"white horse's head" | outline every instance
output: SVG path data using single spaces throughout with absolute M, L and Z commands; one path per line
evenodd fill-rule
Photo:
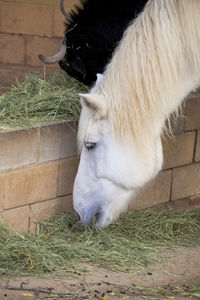
M 74 208 L 80 217 L 81 221 L 85 224 L 89 223 L 95 215 L 99 226 L 106 226 L 119 216 L 121 212 L 125 211 L 131 199 L 140 187 L 157 173 L 161 166 L 162 162 L 162 149 L 159 135 L 152 140 L 150 144 L 148 141 L 142 150 L 134 141 L 133 137 L 122 139 L 114 135 L 109 120 L 109 113 L 106 100 L 103 96 L 96 94 L 81 95 L 82 112 L 79 123 L 79 129 L 78 136 L 81 152 L 80 162 L 78 172 L 75 180 L 73 196 Z
M 96 216 L 100 226 L 108 225 L 126 209 L 130 200 L 143 185 L 159 172 L 162 164 L 162 148 L 160 136 L 166 120 L 172 112 L 176 111 L 185 97 L 199 86 L 200 57 L 198 47 L 200 43 L 199 19 L 200 9 L 199 1 L 181 1 L 173 0 L 165 1 L 155 0 L 148 2 L 144 10 L 127 29 L 103 75 L 97 85 L 93 87 L 90 93 L 81 96 L 82 110 L 79 126 L 79 140 L 81 152 L 80 163 L 74 186 L 74 207 L 83 222 L 87 224 L 91 221 L 92 217 Z

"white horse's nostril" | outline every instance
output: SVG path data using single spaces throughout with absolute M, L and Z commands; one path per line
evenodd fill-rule
M 99 212 L 95 214 L 95 218 L 98 223 L 99 218 L 100 220 L 101 213 Z
M 76 210 L 75 209 L 75 213 L 79 221 L 81 220 L 80 216 Z

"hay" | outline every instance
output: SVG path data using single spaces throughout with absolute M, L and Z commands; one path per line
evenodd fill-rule
M 73 213 L 65 213 L 59 216 L 54 217 L 41 223 L 37 234 L 27 234 L 23 235 L 15 234 L 2 225 L 0 232 L 0 273 L 9 275 L 18 274 L 41 274 L 63 270 L 71 271 L 80 269 L 83 264 L 93 265 L 97 267 L 101 267 L 113 270 L 125 270 L 130 269 L 134 266 L 146 266 L 151 263 L 158 261 L 161 250 L 168 248 L 179 246 L 189 246 L 195 243 L 199 243 L 200 231 L 200 210 L 188 212 L 164 211 L 158 211 L 151 210 L 144 212 L 131 212 L 126 214 L 117 222 L 103 229 L 93 231 L 88 227 L 81 227 Z
M 0 130 L 16 128 L 29 128 L 35 126 L 69 120 L 78 120 L 80 112 L 79 98 L 78 93 L 84 93 L 88 91 L 88 88 L 74 79 L 68 76 L 63 71 L 50 76 L 50 78 L 46 81 L 41 78 L 41 75 L 35 74 L 27 75 L 24 82 L 16 82 L 16 84 L 11 87 L 10 91 L 0 96 Z

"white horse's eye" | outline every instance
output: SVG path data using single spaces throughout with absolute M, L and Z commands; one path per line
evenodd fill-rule
M 84 143 L 85 147 L 89 150 L 93 150 L 96 146 L 96 143 L 92 142 L 85 141 L 87 142 Z

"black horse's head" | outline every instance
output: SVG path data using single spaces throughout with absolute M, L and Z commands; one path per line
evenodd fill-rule
M 106 65 L 109 61 L 116 46 L 122 37 L 123 33 L 130 21 L 134 19 L 143 8 L 147 1 L 148 0 L 140 0 L 136 1 L 130 0 L 119 1 L 113 0 L 81 0 L 82 8 L 76 7 L 68 14 L 66 13 L 63 6 L 63 0 L 60 0 L 60 8 L 67 21 L 65 24 L 65 37 L 58 53 L 50 58 L 40 54 L 39 57 L 44 63 L 50 64 L 58 62 L 61 68 L 73 77 L 87 85 L 91 86 L 96 79 L 96 74 L 103 72 Z

